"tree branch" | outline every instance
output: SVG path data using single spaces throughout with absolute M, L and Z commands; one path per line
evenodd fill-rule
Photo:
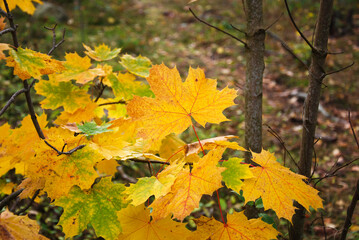
M 344 67 L 337 70 L 326 73 L 325 72 L 325 76 L 326 76 L 340 72 L 345 70 L 351 67 L 355 64 L 354 60 L 352 63 Z
M 1 31 L 0 32 L 0 36 L 1 36 L 7 33 L 11 32 L 15 32 L 17 30 L 15 29 L 10 27 L 10 28 L 5 29 Z
M 0 15 L 2 15 L 7 18 L 8 18 L 8 16 L 6 12 L 2 9 L 0 7 Z
M 30 201 L 26 206 L 15 213 L 17 215 L 19 215 L 24 212 L 29 208 L 30 208 L 33 203 L 34 203 L 35 199 L 38 195 L 40 193 L 40 189 L 36 190 L 36 191 Z
M 126 101 L 124 100 L 120 100 L 115 102 L 110 102 L 99 104 L 99 106 L 109 105 L 116 104 L 126 104 Z
M 62 151 L 57 150 L 57 149 L 45 140 L 44 139 L 45 144 L 49 146 L 51 148 L 58 153 L 58 156 L 65 154 L 66 155 L 70 155 L 76 151 L 80 149 L 81 149 L 87 145 L 80 145 L 66 152 L 63 152 L 64 147 L 62 150 Z
M 0 210 L 7 205 L 8 205 L 9 202 L 14 199 L 19 195 L 21 194 L 21 192 L 25 189 L 20 189 L 12 193 L 3 199 L 0 203 Z
M 246 48 L 247 46 L 247 44 L 242 40 L 227 32 L 219 28 L 212 25 L 196 16 L 196 15 L 192 10 L 190 7 L 189 10 L 196 19 L 200 22 L 223 33 L 229 36 L 243 44 Z
M 349 229 L 352 224 L 351 220 L 353 216 L 355 208 L 357 204 L 358 201 L 359 203 L 359 179 L 356 184 L 356 186 L 354 194 L 351 202 L 347 209 L 347 215 L 345 221 L 340 239 L 341 240 L 345 240 Z
M 287 0 L 284 0 L 287 11 L 291 21 L 295 28 L 302 38 L 308 45 L 312 50 L 313 52 L 317 52 L 317 51 L 314 47 L 304 35 L 299 28 L 295 22 L 293 18 L 288 5 Z
M 62 40 L 56 44 L 56 32 L 55 30 L 57 26 L 57 24 L 55 24 L 53 28 L 51 28 L 44 26 L 45 29 L 50 30 L 53 32 L 53 39 L 52 48 L 49 50 L 48 55 L 51 55 L 53 51 L 57 48 L 64 42 L 65 42 L 65 37 L 66 29 L 63 29 L 63 31 Z

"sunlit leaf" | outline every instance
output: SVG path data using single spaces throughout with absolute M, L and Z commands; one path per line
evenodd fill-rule
M 97 61 L 105 61 L 110 60 L 114 58 L 119 54 L 121 50 L 120 48 L 116 48 L 112 50 L 107 45 L 103 44 L 94 47 L 96 48 L 92 49 L 88 46 L 84 44 L 83 43 L 84 48 L 88 51 L 85 51 L 86 54 L 93 59 Z
M 122 65 L 124 67 L 131 73 L 140 77 L 141 77 L 145 78 L 149 76 L 149 68 L 150 70 L 152 64 L 150 60 L 146 57 L 139 56 L 135 58 L 130 55 L 126 54 L 121 57 L 121 61 L 120 62 Z

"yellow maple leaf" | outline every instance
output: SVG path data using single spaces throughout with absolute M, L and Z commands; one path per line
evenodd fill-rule
M 105 76 L 105 73 L 103 69 L 99 68 L 90 69 L 92 64 L 90 58 L 86 56 L 82 58 L 76 53 L 67 53 L 65 57 L 66 61 L 64 63 L 65 69 L 62 73 L 50 75 L 50 79 L 54 79 L 55 81 L 62 82 L 67 82 L 71 80 L 75 80 L 79 83 L 84 84 L 92 80 L 98 76 Z
M 187 240 L 209 239 L 214 240 L 229 240 L 233 239 L 240 240 L 265 240 L 276 239 L 276 236 L 280 233 L 272 226 L 264 222 L 259 219 L 250 219 L 249 221 L 243 212 L 236 212 L 233 214 L 227 214 L 227 223 L 223 223 L 218 221 L 213 218 L 209 218 L 202 216 L 200 218 L 192 220 L 197 224 L 197 230 L 193 232 L 191 237 Z
M 218 123 L 229 120 L 221 113 L 225 108 L 234 105 L 233 100 L 237 95 L 235 90 L 227 87 L 220 91 L 216 89 L 217 81 L 212 79 L 206 79 L 203 70 L 199 68 L 195 69 L 191 68 L 189 70 L 188 76 L 185 82 L 182 81 L 176 68 L 170 69 L 163 64 L 153 66 L 147 79 L 156 98 L 140 97 L 135 96 L 129 103 L 127 107 L 127 113 L 134 119 L 144 123 L 140 131 L 140 136 L 151 141 L 150 147 L 158 148 L 163 138 L 171 133 L 177 134 L 183 132 L 192 124 L 191 117 L 193 117 L 197 122 L 203 126 L 207 123 Z
M 83 43 L 84 48 L 88 51 L 85 51 L 85 55 L 86 54 L 93 59 L 97 61 L 105 61 L 110 60 L 114 58 L 119 54 L 121 50 L 120 48 L 116 48 L 112 50 L 111 49 L 111 48 L 104 44 L 103 44 L 96 46 L 95 46 L 94 50 L 92 49 L 88 46 L 84 44 Z
M 161 172 L 156 176 L 140 178 L 137 183 L 131 185 L 126 189 L 125 193 L 129 195 L 128 198 L 132 200 L 131 205 L 137 206 L 145 202 L 149 197 L 153 195 L 157 198 L 167 194 L 170 190 L 179 173 L 183 168 L 185 162 L 178 162 L 180 163 L 175 162 L 168 166 Z
M 42 4 L 42 1 L 40 0 L 17 0 L 15 1 L 7 1 L 8 5 L 10 11 L 18 7 L 23 11 L 31 15 L 34 13 L 35 9 L 34 3 L 33 2 L 37 3 Z M 5 7 L 3 1 L 1 1 L 0 4 L 0 8 L 4 10 L 5 10 Z
M 184 223 L 180 223 L 172 220 L 170 216 L 164 219 L 157 221 L 151 221 L 150 216 L 150 210 L 143 205 L 140 205 L 136 207 L 129 205 L 128 207 L 122 210 L 118 214 L 119 218 L 122 228 L 122 233 L 119 235 L 118 240 L 163 240 L 186 239 L 190 235 L 190 231 L 186 228 Z
M 5 59 L 6 59 L 6 57 L 4 53 L 3 52 L 3 51 L 8 50 L 10 49 L 9 45 L 4 43 L 0 43 L 0 60 Z
M 101 161 L 102 156 L 87 146 L 85 148 L 78 150 L 70 155 L 59 155 L 42 141 L 32 145 L 35 153 L 31 158 L 27 159 L 25 175 L 31 177 L 32 181 L 26 186 L 31 187 L 32 182 L 35 185 L 44 181 L 43 191 L 47 192 L 48 196 L 53 199 L 56 199 L 61 196 L 66 195 L 73 185 L 86 189 L 90 188 L 94 181 L 98 176 L 97 172 L 93 168 L 97 162 Z M 77 146 L 82 142 L 87 140 L 82 136 L 75 137 L 71 131 L 60 128 L 50 128 L 44 132 L 48 142 L 53 146 L 60 150 L 64 147 L 64 151 L 67 151 Z
M 249 201 L 254 201 L 260 197 L 262 198 L 264 209 L 273 209 L 279 218 L 284 218 L 290 221 L 295 212 L 295 207 L 292 205 L 294 200 L 301 204 L 305 208 L 309 211 L 309 206 L 313 207 L 314 209 L 323 208 L 322 200 L 318 195 L 318 191 L 310 186 L 303 181 L 306 177 L 296 174 L 278 163 L 274 155 L 268 151 L 262 150 L 260 154 L 252 152 L 253 157 L 253 161 L 260 165 L 259 167 L 251 168 L 254 178 L 245 179 L 242 188 L 246 203 Z
M 117 170 L 117 166 L 119 166 L 118 162 L 114 159 L 106 160 L 106 159 L 101 161 L 96 164 L 96 168 L 97 170 L 100 174 L 101 175 L 105 174 L 106 175 L 113 175 L 118 172 Z
M 216 190 L 222 186 L 221 182 L 222 178 L 221 173 L 226 169 L 221 167 L 217 167 L 217 163 L 221 158 L 225 148 L 219 148 L 211 151 L 196 163 L 193 164 L 192 172 L 190 171 L 188 166 L 179 173 L 169 193 L 162 197 L 155 199 L 153 203 L 150 205 L 153 209 L 152 216 L 154 220 L 165 218 L 171 213 L 173 213 L 173 217 L 182 220 L 192 212 L 196 208 L 199 206 L 199 202 L 203 194 L 211 194 Z
M 33 239 L 44 240 L 49 239 L 39 234 L 40 227 L 35 220 L 31 220 L 26 216 L 19 216 L 15 215 L 8 210 L 6 210 L 0 214 L 0 239 L 12 240 L 29 239 Z
M 67 112 L 61 112 L 61 113 L 57 118 L 54 123 L 60 125 L 64 125 L 69 123 L 73 123 L 88 122 L 95 118 L 94 110 L 99 106 L 97 104 L 93 102 L 89 102 L 88 104 L 83 107 L 79 108 L 76 109 L 73 113 Z
M 124 135 L 122 131 L 118 131 L 116 132 L 107 132 L 95 135 L 89 144 L 89 147 L 96 151 L 108 160 L 112 158 L 123 154 L 124 150 L 122 149 L 129 144 L 125 141 L 126 136 Z
M 26 50 L 20 47 L 16 49 L 18 50 L 10 49 L 10 55 L 7 59 L 7 63 L 6 65 L 14 68 L 14 74 L 20 77 L 20 79 L 25 80 L 31 78 L 31 77 L 38 78 L 45 74 L 50 74 L 63 71 L 64 67 L 61 62 L 51 58 L 51 56 L 34 51 L 26 48 Z

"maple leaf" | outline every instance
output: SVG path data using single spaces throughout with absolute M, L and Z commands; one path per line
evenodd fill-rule
M 4 17 L 0 17 L 0 31 L 4 30 L 6 25 L 5 19 L 7 18 Z
M 92 66 L 90 58 L 86 56 L 82 58 L 76 53 L 66 53 L 65 57 L 66 61 L 62 64 L 65 66 L 65 70 L 59 74 L 54 74 L 50 76 L 50 80 L 52 79 L 59 82 L 67 82 L 71 80 L 76 80 L 77 83 L 85 84 L 86 83 L 93 80 L 96 76 L 105 76 L 104 70 L 100 68 L 88 69 Z
M 37 3 L 42 4 L 42 1 L 40 0 L 18 0 L 14 1 L 8 1 L 8 6 L 10 11 L 18 7 L 23 11 L 31 15 L 34 13 L 35 9 L 33 2 Z M 3 1 L 0 1 L 0 8 L 2 9 L 6 9 L 4 5 Z
M 87 92 L 89 86 L 85 86 L 82 88 L 77 87 L 70 82 L 58 82 L 53 79 L 48 81 L 42 80 L 34 86 L 37 93 L 47 97 L 42 101 L 40 102 L 43 108 L 48 109 L 55 109 L 59 107 L 63 106 L 65 111 L 70 113 L 74 113 L 77 109 L 83 107 L 91 102 L 91 101 Z
M 223 181 L 224 181 L 227 187 L 232 189 L 238 193 L 240 193 L 241 187 L 243 183 L 241 179 L 246 179 L 253 178 L 253 174 L 250 169 L 250 165 L 248 164 L 241 164 L 241 163 L 243 159 L 237 158 L 230 158 L 226 161 L 223 161 L 221 166 L 228 168 L 223 172 L 222 173 Z
M 260 165 L 260 167 L 250 168 L 255 178 L 245 179 L 242 188 L 246 203 L 249 201 L 254 201 L 260 197 L 262 198 L 264 209 L 273 209 L 279 218 L 284 218 L 291 221 L 292 217 L 295 212 L 295 208 L 292 201 L 296 201 L 309 211 L 309 206 L 313 207 L 314 209 L 323 208 L 322 200 L 318 195 L 318 191 L 307 184 L 303 181 L 307 177 L 293 173 L 287 168 L 280 165 L 273 154 L 268 151 L 262 150 L 260 154 L 252 152 L 253 161 Z
M 123 154 L 124 152 L 123 148 L 128 145 L 130 144 L 124 140 L 126 139 L 126 135 L 124 135 L 122 131 L 118 131 L 116 132 L 107 132 L 93 136 L 90 143 L 89 142 L 89 147 L 96 151 L 108 160 L 112 158 Z
M 54 123 L 60 125 L 64 125 L 70 123 L 75 123 L 86 122 L 90 121 L 95 118 L 94 112 L 95 110 L 98 106 L 97 104 L 93 102 L 89 102 L 88 104 L 83 107 L 79 107 L 72 113 L 67 112 L 63 111 L 57 118 Z
M 8 194 L 8 195 L 12 193 L 14 188 L 16 187 L 16 184 L 12 182 L 6 182 L 6 180 L 4 179 L 0 179 L 0 193 L 4 194 Z
M 140 131 L 140 136 L 151 141 L 150 147 L 158 148 L 162 139 L 167 135 L 171 133 L 179 134 L 188 128 L 192 124 L 191 117 L 203 126 L 207 123 L 218 123 L 228 120 L 222 113 L 224 109 L 234 104 L 232 100 L 237 96 L 236 91 L 227 87 L 220 91 L 216 90 L 216 80 L 210 79 L 206 79 L 202 69 L 194 69 L 190 68 L 188 76 L 185 82 L 182 81 L 176 68 L 170 69 L 163 64 L 153 66 L 147 79 L 156 98 L 140 97 L 135 96 L 129 103 L 127 107 L 128 114 L 134 119 L 143 123 L 142 129 Z
M 117 170 L 117 166 L 119 166 L 118 161 L 114 159 L 106 160 L 106 159 L 97 163 L 96 166 L 97 171 L 101 174 L 99 175 L 113 175 L 118 172 Z
M 62 197 L 55 201 L 55 205 L 62 207 L 64 211 L 60 218 L 59 225 L 63 226 L 63 230 L 68 238 L 81 233 L 85 228 L 86 230 L 88 224 L 91 224 L 95 230 L 97 236 L 102 237 L 108 240 L 117 239 L 117 237 L 121 231 L 121 226 L 117 214 L 118 211 L 127 206 L 127 202 L 123 198 L 123 192 L 125 189 L 124 185 L 111 182 L 111 177 L 103 178 L 90 189 L 88 190 L 81 190 L 79 186 L 74 186 L 66 197 Z
M 149 76 L 149 71 L 151 67 L 151 61 L 146 57 L 142 57 L 141 55 L 135 58 L 130 55 L 126 54 L 121 57 L 121 59 L 120 64 L 125 68 L 131 73 L 140 77 L 141 77 L 145 78 Z
M 148 85 L 143 83 L 139 81 L 135 81 L 136 77 L 132 74 L 128 73 L 123 74 L 119 73 L 117 74 L 119 75 L 111 74 L 108 76 L 108 80 L 109 80 L 115 96 L 119 99 L 129 100 L 133 98 L 134 95 L 141 96 L 145 96 L 152 97 L 153 95 L 152 91 L 150 90 Z
M 119 235 L 118 240 L 163 240 L 186 239 L 190 235 L 190 231 L 186 229 L 185 224 L 173 221 L 169 215 L 167 218 L 156 221 L 151 221 L 150 216 L 150 210 L 143 205 L 135 207 L 130 205 L 126 208 L 122 210 L 118 213 L 122 228 L 122 234 Z
M 10 49 L 10 55 L 7 59 L 7 63 L 6 65 L 10 67 L 14 67 L 14 75 L 18 75 L 20 79 L 25 80 L 31 78 L 31 77 L 38 78 L 45 74 L 51 74 L 56 72 L 60 72 L 64 70 L 64 67 L 61 62 L 53 59 L 48 55 L 37 52 L 26 48 L 26 50 L 20 47 L 16 49 L 18 50 Z
M 33 156 L 26 160 L 26 166 L 25 175 L 31 177 L 33 184 L 44 181 L 43 191 L 47 192 L 48 196 L 53 199 L 54 199 L 67 194 L 73 185 L 77 185 L 83 188 L 90 188 L 93 182 L 98 176 L 97 172 L 93 168 L 98 161 L 102 160 L 102 156 L 92 150 L 88 146 L 75 152 L 70 155 L 62 155 L 58 156 L 57 152 L 48 146 L 42 141 L 32 145 L 35 154 Z M 50 128 L 44 132 L 47 142 L 59 149 L 66 145 L 65 152 L 79 145 L 79 137 L 74 137 L 73 133 L 65 129 L 57 128 Z M 31 187 L 30 183 L 27 187 Z
M 3 52 L 3 51 L 8 50 L 10 50 L 10 46 L 9 45 L 4 43 L 0 43 L 0 60 L 5 59 L 6 59 L 6 57 L 4 53 Z
M 126 188 L 125 193 L 129 195 L 128 198 L 132 200 L 131 205 L 137 206 L 145 202 L 149 197 L 153 195 L 158 198 L 167 194 L 170 190 L 176 178 L 179 173 L 183 168 L 185 162 L 178 162 L 180 163 L 175 162 L 165 168 L 165 170 L 161 172 L 156 176 L 140 178 L 136 184 L 130 184 L 130 187 Z
M 119 54 L 121 50 L 120 48 L 116 48 L 112 50 L 107 45 L 103 44 L 100 45 L 95 47 L 94 50 L 87 46 L 88 45 L 83 44 L 84 48 L 88 51 L 85 51 L 85 55 L 86 54 L 93 59 L 97 61 L 105 61 L 110 60 L 114 58 Z
M 49 239 L 39 234 L 40 227 L 35 221 L 30 219 L 26 216 L 19 216 L 15 215 L 8 210 L 6 210 L 0 214 L 0 239 L 12 240 L 27 239 L 33 239 L 44 240 Z
M 196 163 L 193 164 L 192 172 L 190 171 L 188 166 L 180 171 L 169 193 L 162 197 L 155 199 L 153 203 L 150 205 L 153 209 L 152 216 L 154 220 L 165 218 L 171 213 L 173 213 L 173 217 L 182 220 L 192 212 L 196 208 L 199 206 L 199 202 L 203 194 L 212 194 L 214 191 L 222 186 L 221 182 L 222 178 L 221 173 L 226 169 L 221 167 L 216 166 L 224 151 L 224 148 L 219 148 L 211 151 Z
M 110 132 L 114 130 L 107 128 L 112 125 L 110 124 L 112 123 L 103 123 L 103 124 L 99 126 L 96 122 L 92 121 L 90 122 L 86 122 L 81 125 L 77 124 L 77 126 L 81 133 L 82 133 L 86 136 L 91 136 L 99 134 L 106 132 Z
M 193 232 L 191 237 L 187 238 L 189 240 L 205 239 L 218 240 L 229 240 L 233 239 L 240 240 L 265 240 L 276 239 L 276 236 L 280 233 L 272 226 L 264 222 L 259 219 L 250 219 L 249 221 L 243 212 L 235 212 L 235 213 L 227 215 L 227 223 L 225 224 L 218 221 L 213 218 L 209 218 L 202 216 L 197 219 L 193 219 L 197 226 L 197 230 Z
M 159 149 L 159 156 L 165 159 L 171 163 L 179 159 L 181 159 L 185 157 L 185 150 L 184 146 L 187 144 L 183 141 L 176 135 L 172 133 L 172 134 L 167 135 L 162 141 L 161 146 Z

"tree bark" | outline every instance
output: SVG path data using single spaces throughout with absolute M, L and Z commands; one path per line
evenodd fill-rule
M 264 51 L 265 47 L 264 43 L 265 37 L 265 31 L 262 26 L 263 24 L 263 9 L 262 0 L 246 0 L 247 31 L 246 32 L 247 45 L 246 50 L 246 80 L 244 96 L 245 94 L 245 147 L 251 151 L 259 153 L 262 149 L 262 92 L 263 72 L 265 67 L 264 60 Z M 246 156 L 246 162 L 250 162 L 250 152 Z
M 324 67 L 327 54 L 327 47 L 333 4 L 333 0 L 321 0 L 316 29 L 314 43 L 314 49 L 312 49 L 311 63 L 309 70 L 309 85 L 307 93 L 307 97 L 304 104 L 302 139 L 300 154 L 299 168 L 299 174 L 310 177 L 311 172 L 315 132 L 316 128 L 319 102 L 321 93 L 322 83 L 325 76 Z M 303 238 L 303 229 L 305 214 L 305 209 L 298 204 L 294 204 L 298 208 L 295 215 L 293 217 L 293 224 L 290 228 L 289 234 L 290 236 L 290 240 L 299 240 Z

